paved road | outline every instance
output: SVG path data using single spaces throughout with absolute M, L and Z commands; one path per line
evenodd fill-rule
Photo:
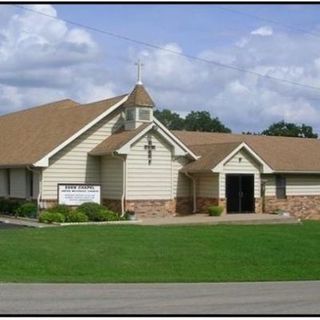
M 308 282 L 280 282 L 246 283 L 194 284 L 0 284 L 0 314 L 117 314 L 157 314 L 161 315 L 170 314 L 316 314 L 320 315 L 320 281 L 310 281 Z

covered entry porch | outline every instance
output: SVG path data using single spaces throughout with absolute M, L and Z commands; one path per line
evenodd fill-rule
M 214 205 L 224 206 L 224 213 L 230 214 L 249 213 L 262 213 L 261 184 L 261 173 L 269 173 L 271 169 L 257 156 L 253 152 L 244 142 L 236 146 L 228 144 L 224 147 L 222 143 L 214 147 L 216 152 L 202 158 L 202 163 L 200 163 L 201 159 L 197 160 L 202 166 L 194 164 L 185 167 L 184 170 L 189 170 L 188 175 L 192 174 L 195 181 L 196 207 L 196 212 L 207 212 L 209 206 Z M 216 161 L 215 157 L 222 152 L 221 149 L 225 152 L 220 157 L 220 161 Z

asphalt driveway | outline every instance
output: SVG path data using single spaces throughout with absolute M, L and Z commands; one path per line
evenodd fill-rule
M 320 314 L 320 281 L 301 281 L 297 282 L 275 282 L 229 283 L 179 284 L 0 284 L 0 314 L 75 314 L 82 315 L 95 314 L 116 315 L 121 314 L 125 315 L 132 314 L 156 314 L 160 315 L 173 314 L 264 314 L 289 314 L 293 315 L 302 314 Z

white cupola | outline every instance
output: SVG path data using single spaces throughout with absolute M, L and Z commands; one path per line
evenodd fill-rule
M 125 121 L 125 130 L 132 130 L 138 128 L 142 124 L 154 121 L 153 120 L 153 108 L 156 106 L 148 93 L 144 87 L 141 80 L 141 72 L 142 64 L 140 61 L 136 64 L 138 67 L 138 79 L 136 84 L 133 90 L 128 97 L 127 101 L 124 103 Z

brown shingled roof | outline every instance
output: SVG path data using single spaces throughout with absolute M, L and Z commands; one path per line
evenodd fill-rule
M 92 151 L 89 152 L 90 155 L 100 156 L 103 155 L 110 154 L 120 148 L 128 142 L 147 127 L 151 124 L 150 123 L 146 123 L 141 125 L 136 129 L 126 131 L 122 130 L 113 134 L 106 139 L 95 147 Z
M 238 142 L 244 142 L 251 148 L 274 170 L 279 172 L 283 171 L 308 172 L 320 172 L 320 139 L 312 139 L 285 137 L 249 135 L 217 133 L 199 132 L 173 131 L 174 134 L 194 152 L 200 156 L 200 150 L 197 150 L 197 146 L 202 145 L 207 145 L 208 152 L 214 149 L 216 144 Z M 202 153 L 204 156 L 206 153 Z
M 183 172 L 195 172 L 208 171 L 212 169 L 221 161 L 227 156 L 237 147 L 242 143 L 240 142 L 232 142 L 230 143 L 211 144 L 203 145 L 197 145 L 193 147 L 194 153 L 201 155 L 201 156 L 198 160 L 191 162 L 183 167 L 181 170 Z
M 114 98 L 83 105 L 81 105 L 69 99 L 55 102 L 9 114 L 0 117 L 0 166 L 5 167 L 30 165 L 39 160 L 82 128 L 93 120 L 102 113 L 126 96 L 119 96 Z
M 139 106 L 154 107 L 155 107 L 155 104 L 146 90 L 143 85 L 139 84 L 137 84 L 134 88 L 132 92 L 130 94 L 127 100 L 124 104 L 125 107 Z

